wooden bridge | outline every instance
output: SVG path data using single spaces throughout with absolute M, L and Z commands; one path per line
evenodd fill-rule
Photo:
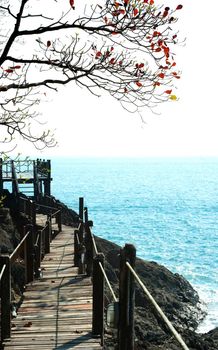
M 4 191 L 4 183 L 11 183 L 16 208 L 25 218 L 28 222 L 22 229 L 20 243 L 10 255 L 0 255 L 0 283 L 1 311 L 0 316 L 1 328 L 1 348 L 7 350 L 17 350 L 54 349 L 58 350 L 83 349 L 104 349 L 104 341 L 105 318 L 107 318 L 107 327 L 114 327 L 119 350 L 135 350 L 134 315 L 135 280 L 137 281 L 145 293 L 147 298 L 162 318 L 183 350 L 188 350 L 188 348 L 169 320 L 164 314 L 134 270 L 135 265 L 136 253 L 135 247 L 127 243 L 120 253 L 119 297 L 116 297 L 105 272 L 104 265 L 104 255 L 98 251 L 94 237 L 91 231 L 92 222 L 88 220 L 88 210 L 84 206 L 83 198 L 79 198 L 79 218 L 76 227 L 66 226 L 62 223 L 62 207 L 50 194 L 50 187 L 51 175 L 47 161 L 41 161 L 33 162 L 33 172 L 22 177 L 18 175 L 13 162 L 9 165 L 9 171 L 5 165 L 0 159 L 0 192 Z M 16 313 L 11 298 L 11 266 L 18 261 L 25 267 L 25 290 L 22 303 L 17 312 L 17 318 L 12 318 Z M 24 181 L 33 184 L 33 195 L 28 197 L 23 195 L 18 186 Z M 112 296 L 113 301 L 109 306 L 107 316 L 105 314 L 105 283 Z M 40 173 L 45 163 L 48 171 Z
M 49 251 L 44 257 L 38 269 L 40 276 L 27 284 L 25 289 L 23 301 L 18 311 L 17 317 L 11 320 L 10 338 L 3 339 L 4 350 L 17 349 L 23 350 L 40 349 L 102 349 L 101 340 L 101 336 L 92 336 L 92 287 L 91 278 L 83 274 L 78 274 L 78 267 L 74 266 L 74 228 L 62 225 L 61 233 L 56 236 L 50 243 Z M 37 214 L 36 219 L 37 225 L 41 226 L 44 218 L 44 225 L 46 225 L 46 218 Z M 10 257 L 11 264 L 19 252 L 16 250 Z M 31 271 L 27 271 L 27 278 L 32 279 L 31 275 Z M 53 230 L 56 225 L 52 224 Z

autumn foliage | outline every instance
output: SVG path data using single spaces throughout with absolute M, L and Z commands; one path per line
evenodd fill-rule
M 6 0 L 7 6 L 0 5 L 0 9 L 3 15 L 8 16 L 13 24 L 1 44 L 0 67 L 1 67 L 0 102 L 5 114 L 9 111 L 23 108 L 23 103 L 30 108 L 38 98 L 37 94 L 40 88 L 55 89 L 59 86 L 74 82 L 80 86 L 88 89 L 93 94 L 98 95 L 105 91 L 121 102 L 124 107 L 131 111 L 137 111 L 145 107 L 153 108 L 156 104 L 169 100 L 175 100 L 174 82 L 181 77 L 177 68 L 174 49 L 175 45 L 179 43 L 178 32 L 173 30 L 178 18 L 178 14 L 183 7 L 180 3 L 174 7 L 160 5 L 159 1 L 149 0 L 102 0 L 90 2 L 82 9 L 80 0 L 47 0 L 45 5 L 45 1 L 27 0 L 18 0 L 19 7 L 15 6 L 12 0 Z M 20 41 L 29 45 L 30 50 L 20 50 Z M 30 95 L 32 103 L 27 102 Z

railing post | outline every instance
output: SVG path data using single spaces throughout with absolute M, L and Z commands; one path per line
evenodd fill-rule
M 46 195 L 50 196 L 51 194 L 51 161 L 49 160 L 45 161 L 44 159 L 43 162 L 43 167 L 46 168 L 42 170 L 47 172 L 47 177 L 45 181 L 44 179 L 44 191 L 45 195 Z
M 83 244 L 79 244 L 79 259 L 78 274 L 84 274 L 85 272 L 85 254 L 86 250 L 84 245 Z
M 134 278 L 131 273 L 126 264 L 127 260 L 133 268 L 135 267 L 136 251 L 135 247 L 130 244 L 126 244 L 124 248 L 121 250 L 120 259 L 120 272 L 119 295 L 119 317 L 118 336 L 119 350 L 134 350 L 134 316 L 135 294 L 135 287 Z
M 84 219 L 85 225 L 88 221 L 88 208 L 86 207 L 84 207 Z
M 86 262 L 86 270 L 87 276 L 91 276 L 93 271 L 93 243 L 91 235 L 91 231 L 89 226 L 89 222 L 85 223 L 85 236 L 84 241 L 86 249 L 85 264 Z
M 79 199 L 79 217 L 82 222 L 83 222 L 84 212 L 84 199 L 85 198 L 81 197 Z
M 61 232 L 62 230 L 62 210 L 60 209 L 58 213 L 57 221 L 58 227 L 58 231 Z
M 103 339 L 104 325 L 104 276 L 102 272 L 100 266 L 100 262 L 102 265 L 104 269 L 104 256 L 102 253 L 98 253 L 94 259 L 93 262 L 93 306 L 92 327 L 92 331 L 93 335 L 101 335 Z
M 79 247 L 78 236 L 79 232 L 76 228 L 74 231 L 74 266 L 79 266 Z
M 30 225 L 26 227 L 25 228 L 25 233 L 29 232 L 28 236 L 26 240 L 25 249 L 25 256 L 26 274 L 26 283 L 33 281 L 34 277 L 34 261 L 35 257 L 34 250 L 33 228 L 33 227 L 34 226 Z
M 19 193 L 19 187 L 17 179 L 16 171 L 15 169 L 14 162 L 15 161 L 11 160 L 11 164 L 12 178 L 12 188 L 13 194 L 17 197 Z
M 82 243 L 84 239 L 84 226 L 83 222 L 80 222 L 78 233 L 80 243 Z
M 37 244 L 35 246 L 35 277 L 38 278 L 40 277 L 40 271 L 41 263 L 42 255 L 41 257 L 42 249 L 42 234 L 40 230 L 37 233 L 38 237 Z
M 36 203 L 32 201 L 30 201 L 31 205 L 30 203 L 31 207 L 31 217 L 32 225 L 36 225 Z
M 3 275 L 1 281 L 1 342 L 5 339 L 10 337 L 11 333 L 11 265 L 9 255 L 1 255 L 0 258 L 0 267 L 2 268 L 5 263 L 6 267 Z
M 45 254 L 50 253 L 50 249 L 51 235 L 51 221 L 49 220 L 46 221 L 45 234 Z
M 32 204 L 30 200 L 27 200 L 26 213 L 26 214 L 31 221 L 32 219 Z

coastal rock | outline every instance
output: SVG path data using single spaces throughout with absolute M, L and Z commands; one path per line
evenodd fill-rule
M 13 222 L 10 214 L 10 210 L 7 208 L 0 208 L 0 252 L 6 254 L 4 253 L 9 253 L 13 251 L 15 245 L 19 240 L 19 234 Z
M 0 208 L 0 250 L 1 254 L 11 254 L 19 242 L 20 238 L 20 234 L 14 218 L 12 218 L 11 211 L 7 208 Z M 23 289 L 25 282 L 25 272 L 22 260 L 21 262 L 14 262 L 11 267 L 12 281 L 11 279 L 12 293 L 12 302 L 17 304 L 21 301 Z M 16 219 L 18 220 L 19 213 L 16 211 Z M 22 220 L 22 217 L 20 217 L 20 224 Z
M 136 261 L 136 271 L 140 278 L 174 326 L 179 332 L 183 333 L 187 330 L 194 333 L 201 319 L 205 316 L 200 307 L 200 301 L 197 293 L 193 288 L 188 281 L 178 274 L 174 274 L 164 267 L 154 262 L 150 262 L 137 258 Z M 156 312 L 147 299 L 144 293 L 140 287 L 136 284 L 136 294 L 135 327 L 137 342 L 137 349 L 161 349 L 161 344 L 165 344 L 169 341 L 172 343 L 168 349 L 177 349 L 177 343 L 171 340 L 171 334 L 160 317 Z M 98 250 L 104 253 L 106 262 L 106 272 L 116 292 L 118 290 L 119 260 L 120 246 L 101 238 L 95 236 L 97 244 Z

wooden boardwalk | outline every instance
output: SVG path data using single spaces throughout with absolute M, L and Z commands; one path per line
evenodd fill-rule
M 51 242 L 50 253 L 45 256 L 41 264 L 42 272 L 43 276 L 39 279 L 34 281 L 26 286 L 26 290 L 24 294 L 24 300 L 18 311 L 17 317 L 12 320 L 12 327 L 11 338 L 5 341 L 5 350 L 35 350 L 39 349 L 45 350 L 56 349 L 60 350 L 81 349 L 102 349 L 100 338 L 93 338 L 91 333 L 92 325 L 92 287 L 90 278 L 83 275 L 78 275 L 78 268 L 73 266 L 73 228 L 63 225 L 62 232 L 57 235 L 55 239 Z

